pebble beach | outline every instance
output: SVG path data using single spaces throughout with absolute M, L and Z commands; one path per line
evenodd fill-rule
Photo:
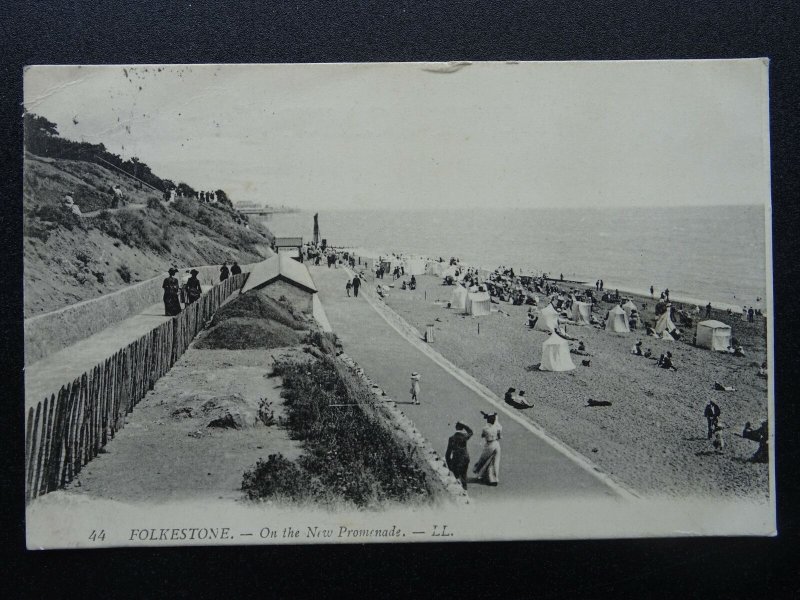
M 760 364 L 767 359 L 766 320 L 758 315 L 753 324 L 740 320 L 742 315 L 715 309 L 710 317 L 727 323 L 745 350 L 744 358 L 691 346 L 693 330 L 686 331 L 685 341 L 669 341 L 646 336 L 644 329 L 621 335 L 590 326 L 567 326 L 571 349 L 583 340 L 591 357 L 571 355 L 577 369 L 564 372 L 539 372 L 542 344 L 549 334 L 526 327 L 527 307 L 504 302 L 493 304 L 492 314 L 480 317 L 467 316 L 446 307 L 453 289 L 436 276 L 419 275 L 416 290 L 401 290 L 399 279 L 385 299 L 387 305 L 423 334 L 428 324 L 434 324 L 434 348 L 452 362 L 471 374 L 501 398 L 509 386 L 524 391 L 535 407 L 520 413 L 597 464 L 614 478 L 644 496 L 702 496 L 765 500 L 769 494 L 769 465 L 749 462 L 758 445 L 740 436 L 746 420 L 756 427 L 768 416 L 768 380 L 756 376 Z M 720 405 L 725 450 L 717 454 L 707 438 L 703 409 L 711 397 Z M 638 339 L 657 356 L 671 350 L 677 372 L 658 368 L 654 360 L 632 355 L 629 350 Z M 645 323 L 653 323 L 655 299 L 627 294 L 637 306 Z M 595 314 L 601 320 L 612 304 L 599 302 Z M 611 402 L 611 406 L 588 407 L 587 399 Z M 715 380 L 736 390 L 728 392 L 714 390 Z M 581 365 L 583 359 L 591 360 L 590 366 Z M 392 284 L 390 276 L 381 283 Z

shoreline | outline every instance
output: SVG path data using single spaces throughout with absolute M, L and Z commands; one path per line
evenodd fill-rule
M 587 326 L 568 326 L 568 333 L 587 344 L 591 365 L 581 365 L 581 357 L 571 356 L 576 369 L 560 373 L 541 372 L 535 367 L 541 359 L 541 345 L 549 335 L 524 326 L 527 307 L 500 302 L 488 316 L 472 317 L 443 308 L 453 286 L 442 286 L 438 277 L 422 275 L 415 291 L 392 290 L 384 302 L 421 335 L 431 323 L 436 329 L 435 350 L 501 397 L 509 385 L 526 391 L 535 408 L 523 414 L 554 437 L 595 462 L 614 478 L 646 497 L 659 493 L 680 497 L 688 493 L 714 498 L 769 498 L 769 466 L 747 462 L 757 446 L 739 435 L 745 422 L 757 423 L 768 418 L 770 410 L 768 381 L 755 377 L 757 365 L 767 357 L 766 322 L 760 318 L 755 324 L 727 318 L 747 352 L 744 359 L 690 345 L 692 329 L 685 329 L 686 341 L 670 341 L 644 336 L 644 329 L 622 335 Z M 703 408 L 710 398 L 722 405 L 726 449 L 718 455 L 707 439 Z M 639 338 L 657 354 L 671 350 L 679 371 L 663 371 L 645 358 L 630 355 L 630 347 Z M 654 304 L 647 296 L 634 298 L 646 323 L 654 320 Z M 611 401 L 608 408 L 588 408 L 586 398 Z M 714 380 L 736 387 L 736 391 L 727 393 L 714 390 Z M 601 302 L 600 314 L 612 304 Z M 717 308 L 711 318 L 724 318 Z
M 710 301 L 712 309 L 724 311 L 731 310 L 733 316 L 741 317 L 742 305 L 735 304 L 709 299 L 702 300 L 696 297 L 680 293 L 670 293 L 670 300 L 675 303 L 687 305 L 687 309 L 693 305 L 703 309 Z M 374 259 L 395 255 L 401 258 L 418 258 L 431 262 L 438 262 L 437 258 L 411 252 L 381 252 L 358 246 L 341 246 L 329 245 L 328 247 L 341 251 L 347 251 L 363 258 Z M 618 290 L 622 294 L 637 296 L 648 301 L 657 302 L 658 298 L 650 297 L 649 289 L 642 289 L 623 284 L 618 286 L 613 282 L 604 282 L 604 291 Z M 770 292 L 768 290 L 760 302 L 751 306 L 755 308 L 760 308 L 764 317 L 768 317 L 771 304 Z M 585 284 L 573 279 L 564 279 L 563 284 L 569 287 L 583 287 L 589 289 L 594 289 L 592 282 L 587 280 Z M 499 265 L 490 268 L 480 265 L 458 262 L 462 268 L 471 268 L 481 271 L 493 272 Z M 527 270 L 521 269 L 519 271 L 515 270 L 518 275 L 534 275 Z M 558 284 L 562 282 L 548 273 L 548 280 Z M 536 276 L 541 275 L 537 271 Z M 445 262 L 450 259 L 446 257 Z

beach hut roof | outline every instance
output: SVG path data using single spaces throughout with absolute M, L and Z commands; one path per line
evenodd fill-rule
M 254 265 L 240 293 L 245 293 L 251 290 L 261 288 L 277 280 L 283 280 L 310 293 L 316 293 L 317 290 L 305 265 L 284 254 L 277 254 Z
M 730 326 L 720 321 L 714 320 L 707 320 L 698 323 L 698 327 L 721 328 L 725 328 L 730 329 Z
M 625 312 L 623 308 L 622 309 L 619 305 L 615 305 L 609 312 L 613 314 L 625 314 Z

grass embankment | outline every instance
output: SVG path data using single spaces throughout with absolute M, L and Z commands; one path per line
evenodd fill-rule
M 278 454 L 258 462 L 254 468 L 244 474 L 242 488 L 249 499 L 283 498 L 298 502 L 310 501 L 327 506 L 351 505 L 360 508 L 376 508 L 388 502 L 419 502 L 431 499 L 432 493 L 425 474 L 397 443 L 383 422 L 367 408 L 371 394 L 329 355 L 310 364 L 294 361 L 276 363 L 276 374 L 282 375 L 288 416 L 285 423 L 294 438 L 303 441 L 307 452 L 293 464 Z
M 311 318 L 295 310 L 288 301 L 273 299 L 257 289 L 240 296 L 220 309 L 214 317 L 213 326 L 194 346 L 199 349 L 232 350 L 279 348 L 303 345 L 306 352 L 302 358 L 285 358 L 276 360 L 273 375 L 282 378 L 285 417 L 279 424 L 288 430 L 293 439 L 302 442 L 305 452 L 296 460 L 290 460 L 278 451 L 261 460 L 243 474 L 242 489 L 248 499 L 311 503 L 328 507 L 377 508 L 389 502 L 422 502 L 432 500 L 434 495 L 426 474 L 393 435 L 387 423 L 372 410 L 373 394 L 342 365 L 336 361 L 337 341 L 334 335 L 321 332 Z
M 302 335 L 298 332 L 313 327 L 306 318 L 296 313 L 288 302 L 279 302 L 267 296 L 261 291 L 252 291 L 233 300 L 218 311 L 213 320 L 213 328 L 200 340 L 196 343 L 196 347 L 202 349 L 227 349 L 234 350 L 264 348 L 277 348 L 297 345 L 301 343 Z
M 183 198 L 172 204 L 165 204 L 161 194 L 144 186 L 138 188 L 134 180 L 90 161 L 48 158 L 26 153 L 23 186 L 23 227 L 25 274 L 25 316 L 52 310 L 106 293 L 164 272 L 172 264 L 183 267 L 237 260 L 243 264 L 264 258 L 262 249 L 271 243 L 272 234 L 256 222 L 250 223 L 247 217 L 224 203 L 202 204 L 192 199 Z M 71 194 L 84 216 L 77 216 L 61 204 L 66 194 Z M 122 191 L 124 198 L 118 199 L 112 191 L 115 186 Z

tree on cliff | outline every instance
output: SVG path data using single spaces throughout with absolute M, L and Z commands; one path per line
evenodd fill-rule
M 190 186 L 184 182 L 180 182 L 177 186 L 178 193 L 184 197 L 189 197 L 193 198 L 196 197 L 196 191 Z
M 219 189 L 215 191 L 215 195 L 218 202 L 232 207 L 232 202 L 228 197 L 224 190 Z

